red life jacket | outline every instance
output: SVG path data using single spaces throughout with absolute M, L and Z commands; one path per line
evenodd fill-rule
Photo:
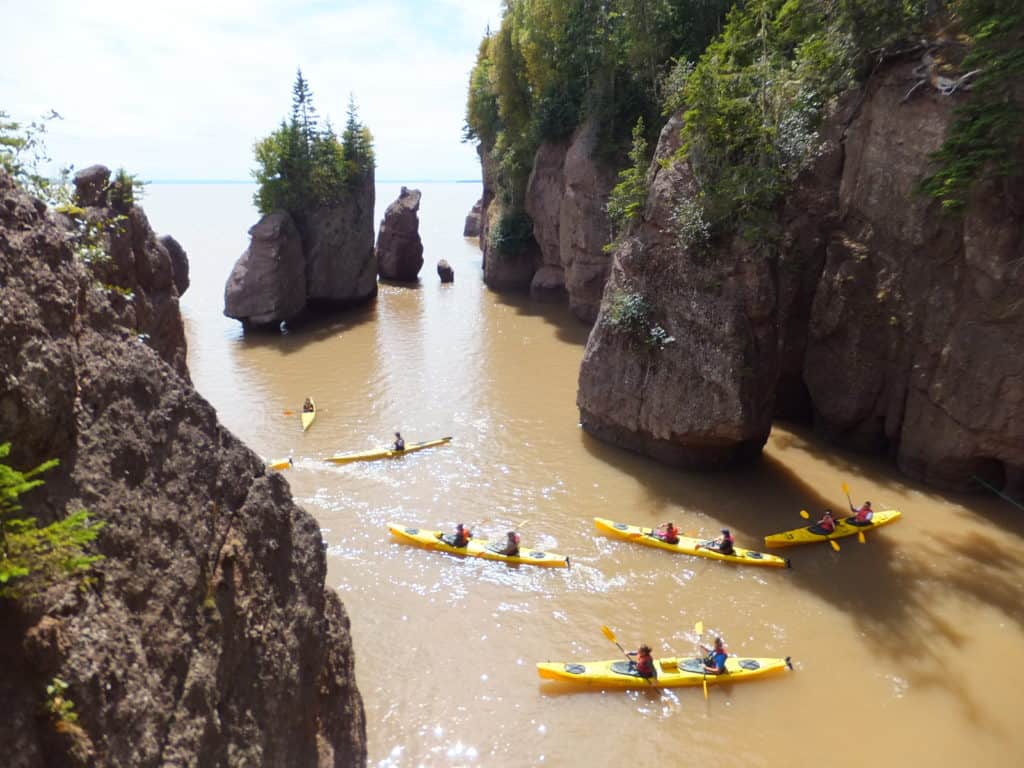
M 653 663 L 653 658 L 648 655 L 644 655 L 637 658 L 637 672 L 644 677 L 653 677 L 655 673 L 655 669 Z
M 819 523 L 821 529 L 827 532 L 833 532 L 835 529 L 835 524 L 834 520 L 827 520 L 823 518 Z
M 858 522 L 865 522 L 869 520 L 873 512 L 871 508 L 863 506 L 856 512 L 855 519 Z

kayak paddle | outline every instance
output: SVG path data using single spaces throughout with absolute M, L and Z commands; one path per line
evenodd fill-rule
M 633 661 L 620 643 L 619 644 L 614 633 L 607 625 L 602 625 L 601 630 L 605 637 L 615 644 L 624 654 L 631 664 Z M 652 684 L 651 680 L 647 677 L 643 677 L 647 684 Z
M 853 507 L 849 492 L 849 486 L 844 480 L 841 485 L 842 489 L 848 500 L 848 503 L 852 513 L 857 511 Z M 857 536 L 858 542 L 862 544 L 866 543 L 866 539 L 863 530 L 859 530 Z
M 695 623 L 695 631 L 698 636 L 698 645 L 700 645 L 700 640 L 703 634 L 704 627 L 702 619 Z M 703 691 L 705 700 L 708 700 L 708 689 L 706 677 L 707 673 L 704 668 L 702 681 L 703 683 Z M 702 667 L 704 667 L 704 661 L 702 657 Z
M 832 547 L 836 552 L 840 551 L 840 546 L 835 540 L 831 538 L 831 534 L 826 536 L 826 537 Z M 803 519 L 808 520 L 810 519 L 810 515 L 807 511 L 802 509 L 799 514 Z

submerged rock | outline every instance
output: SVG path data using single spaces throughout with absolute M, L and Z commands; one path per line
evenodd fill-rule
M 397 199 L 387 209 L 381 224 L 377 244 L 377 258 L 379 274 L 382 278 L 403 282 L 415 282 L 423 265 L 423 247 L 419 234 L 418 212 L 422 193 L 416 189 L 410 190 L 403 186 Z

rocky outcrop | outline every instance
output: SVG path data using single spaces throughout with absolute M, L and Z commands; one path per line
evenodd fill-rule
M 348 187 L 343 200 L 332 205 L 291 214 L 279 210 L 266 215 L 250 230 L 251 244 L 235 264 L 225 287 L 225 315 L 240 320 L 247 329 L 278 328 L 282 322 L 299 318 L 309 309 L 327 309 L 344 308 L 368 301 L 377 295 L 377 265 L 374 243 L 373 219 L 375 199 L 374 173 L 371 169 Z
M 190 284 L 188 259 L 183 247 L 170 235 L 162 235 L 157 238 L 159 243 L 164 247 L 170 257 L 174 284 L 179 296 L 184 294 Z
M 374 173 L 370 171 L 367 178 L 360 184 L 353 186 L 348 199 L 339 204 L 322 208 L 300 216 L 296 222 L 301 233 L 306 269 L 306 293 L 309 304 L 322 307 L 345 307 L 363 302 L 377 295 L 377 262 L 374 247 L 374 230 L 373 223 L 375 199 Z
M 642 222 L 618 247 L 599 318 L 584 355 L 578 400 L 584 427 L 604 438 L 664 460 L 693 465 L 729 463 L 757 455 L 775 414 L 810 418 L 825 435 L 848 447 L 891 454 L 907 474 L 946 488 L 974 488 L 977 480 L 1021 492 L 1024 481 L 1024 269 L 1020 256 L 1024 235 L 1024 179 L 979 186 L 962 219 L 942 214 L 937 203 L 915 190 L 949 127 L 957 100 L 923 88 L 906 100 L 916 62 L 903 60 L 880 68 L 861 90 L 846 97 L 822 132 L 823 149 L 780 209 L 783 237 L 775 250 L 736 240 L 715 243 L 710 253 L 695 253 L 675 240 L 671 211 L 694 194 L 688 166 L 652 164 L 650 197 Z M 639 296 L 650 315 L 630 331 L 621 322 L 624 297 Z M 666 158 L 677 145 L 678 117 L 663 132 L 656 157 Z M 676 340 L 662 349 L 647 342 L 656 323 Z
M 301 236 L 291 216 L 283 211 L 266 215 L 249 230 L 250 244 L 233 268 L 225 288 L 225 315 L 243 322 L 246 327 L 277 326 L 282 322 L 295 318 L 305 309 L 307 297 L 306 270 Z
M 479 238 L 481 231 L 481 219 L 483 204 L 483 200 L 481 197 L 474 205 L 469 214 L 467 214 L 464 225 L 463 237 L 470 238 Z
M 286 480 L 264 471 L 261 460 L 218 424 L 215 412 L 177 368 L 177 347 L 156 348 L 140 331 L 130 306 L 139 301 L 147 279 L 175 294 L 169 255 L 140 228 L 145 214 L 133 207 L 123 234 L 111 244 L 109 262 L 75 255 L 63 224 L 19 191 L 0 171 L 0 435 L 14 444 L 8 464 L 25 469 L 53 457 L 62 463 L 44 476 L 46 484 L 23 496 L 24 513 L 47 523 L 84 507 L 107 525 L 93 546 L 106 558 L 95 566 L 96 580 L 86 588 L 58 584 L 29 603 L 0 602 L 0 699 L 6 703 L 0 730 L 7 765 L 30 768 L 47 765 L 364 765 L 365 731 L 361 701 L 355 686 L 348 620 L 334 592 L 324 592 L 326 565 L 318 525 L 291 499 Z M 65 680 L 79 720 L 73 727 L 44 715 L 47 685 L 55 676 Z M 127 254 L 133 254 L 139 283 L 112 290 L 102 283 L 110 275 L 126 276 Z M 152 259 L 138 260 L 140 243 Z
M 380 227 L 377 243 L 377 256 L 378 270 L 381 278 L 402 282 L 415 282 L 424 263 L 422 242 L 419 235 L 419 223 L 418 214 L 421 198 L 421 192 L 415 189 L 411 190 L 403 186 L 397 199 L 388 206 Z
M 574 314 L 589 324 L 596 318 L 611 259 L 604 247 L 611 238 L 606 211 L 607 200 L 616 179 L 615 169 L 595 158 L 599 127 L 592 121 L 586 121 L 567 142 L 544 142 L 536 153 L 525 197 L 525 208 L 533 222 L 533 233 L 541 254 L 541 265 L 530 286 L 531 295 L 537 299 L 556 299 L 563 290 Z
M 437 263 L 437 272 L 442 283 L 450 283 L 454 282 L 454 271 L 450 264 L 446 260 L 442 259 Z

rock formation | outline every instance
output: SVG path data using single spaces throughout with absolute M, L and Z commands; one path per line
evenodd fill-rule
M 1024 263 L 1020 257 L 1024 233 L 1024 179 L 984 183 L 975 193 L 963 219 L 943 215 L 935 201 L 915 191 L 949 126 L 957 99 L 922 90 L 906 100 L 915 62 L 902 60 L 880 68 L 859 91 L 846 97 L 822 132 L 823 150 L 779 211 L 784 234 L 777 250 L 736 239 L 715 243 L 710 255 L 691 251 L 673 236 L 672 210 L 694 193 L 687 164 L 659 165 L 678 145 L 678 116 L 665 128 L 648 178 L 653 180 L 643 221 L 618 247 L 597 323 L 589 339 L 581 369 L 578 402 L 584 427 L 601 437 L 667 461 L 692 465 L 723 464 L 757 455 L 776 414 L 810 417 L 822 432 L 844 446 L 890 453 L 907 474 L 947 488 L 973 488 L 976 476 L 997 487 L 1023 489 L 1024 477 Z M 647 314 L 628 329 L 622 310 L 628 297 L 639 297 Z M 656 325 L 676 340 L 662 348 L 654 339 Z
M 337 204 L 294 214 L 278 210 L 268 214 L 249 230 L 250 246 L 236 262 L 225 287 L 225 315 L 241 321 L 246 328 L 276 328 L 283 322 L 298 317 L 311 308 L 343 308 L 373 299 L 377 292 L 377 266 L 373 243 L 374 174 L 371 169 L 351 188 L 345 199 Z
M 467 238 L 479 238 L 481 231 L 481 217 L 483 202 L 482 197 L 474 205 L 469 214 L 467 214 L 464 225 L 463 236 Z
M 442 259 L 437 263 L 437 271 L 442 283 L 450 283 L 454 282 L 454 271 L 450 264 L 446 260 Z
M 217 423 L 215 410 L 193 390 L 185 375 L 181 322 L 170 254 L 151 234 L 142 211 L 133 205 L 124 213 L 92 206 L 78 220 L 125 215 L 124 227 L 107 230 L 105 259 L 90 251 L 75 252 L 66 223 L 24 194 L 0 171 L 0 435 L 14 445 L 7 463 L 24 470 L 52 457 L 62 464 L 44 475 L 45 485 L 21 497 L 25 513 L 46 524 L 82 507 L 107 524 L 93 546 L 105 559 L 95 566 L 96 581 L 83 590 L 73 584 L 56 585 L 29 603 L 0 602 L 0 699 L 6 703 L 0 729 L 6 764 L 29 768 L 47 765 L 218 765 L 345 766 L 365 764 L 365 732 L 361 700 L 355 687 L 348 621 L 335 593 L 323 590 L 326 565 L 318 524 L 292 501 L 285 479 L 265 472 L 261 460 Z M 65 680 L 79 720 L 74 727 L 45 715 L 46 686 L 55 676 Z M 81 198 L 102 206 L 104 197 Z
M 419 234 L 418 212 L 422 193 L 416 189 L 410 190 L 403 186 L 397 199 L 389 205 L 381 223 L 377 243 L 377 261 L 380 278 L 404 282 L 415 282 L 423 265 L 423 247 Z
M 288 213 L 280 211 L 265 215 L 249 230 L 250 244 L 233 268 L 225 288 L 225 315 L 243 322 L 246 327 L 274 326 L 296 317 L 305 309 L 307 300 L 306 267 L 303 255 L 303 242 L 293 219 Z

